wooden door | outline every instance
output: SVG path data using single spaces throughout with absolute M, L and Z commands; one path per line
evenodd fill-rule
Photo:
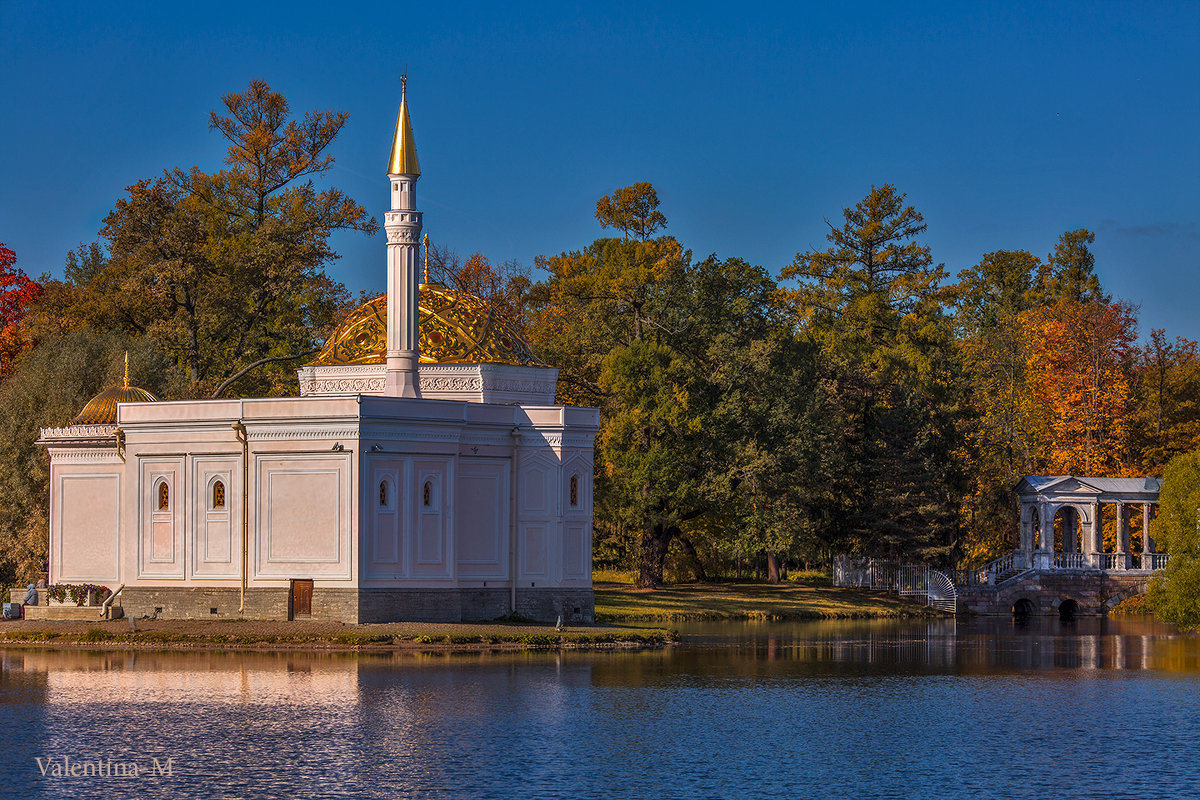
M 311 616 L 313 585 L 313 579 L 292 579 L 291 584 L 291 613 L 288 618 L 293 619 L 297 616 Z

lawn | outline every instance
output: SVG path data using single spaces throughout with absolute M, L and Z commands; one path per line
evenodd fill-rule
M 476 624 L 426 623 L 344 624 L 335 622 L 224 620 L 122 620 L 86 622 L 75 621 L 23 620 L 0 623 L 0 644 L 34 644 L 52 646 L 155 647 L 173 649 L 378 649 L 419 650 L 446 647 L 469 650 L 663 646 L 675 638 L 669 631 L 597 625 L 570 625 L 560 631 L 546 625 L 483 623 Z
M 860 590 L 788 583 L 776 584 L 730 582 L 668 585 L 655 590 L 638 589 L 631 584 L 599 583 L 594 584 L 597 621 L 614 622 L 656 622 L 718 620 L 775 620 L 900 617 L 926 616 L 938 613 L 925 607 L 891 595 Z

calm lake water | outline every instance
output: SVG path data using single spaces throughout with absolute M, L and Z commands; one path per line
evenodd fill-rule
M 868 798 L 1167 798 L 1200 796 L 1200 640 L 1152 623 L 1096 620 L 1015 627 L 1006 620 L 980 623 L 825 623 L 686 626 L 684 645 L 667 651 L 442 655 L 108 653 L 0 650 L 0 781 L 6 797 L 209 798 L 359 797 Z M 139 775 L 53 776 L 54 768 L 100 759 L 111 773 L 137 763 Z

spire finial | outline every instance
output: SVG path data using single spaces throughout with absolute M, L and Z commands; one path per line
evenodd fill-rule
M 128 350 L 126 350 L 124 360 L 124 388 L 128 389 L 131 387 L 129 373 L 129 355 Z
M 429 285 L 429 238 L 427 233 L 423 235 L 424 255 L 424 283 Z
M 406 97 L 407 74 L 403 74 L 401 78 L 402 86 L 402 98 L 397 118 L 388 169 L 388 175 L 398 174 L 415 175 L 419 176 L 420 172 Z

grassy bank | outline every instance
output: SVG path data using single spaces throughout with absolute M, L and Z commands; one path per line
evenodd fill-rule
M 671 622 L 688 621 L 850 619 L 930 616 L 938 613 L 892 595 L 818 585 L 795 583 L 770 584 L 748 583 L 717 583 L 672 585 L 653 590 L 639 589 L 630 584 L 596 583 L 595 594 L 597 619 L 609 622 Z
M 559 632 L 548 626 L 516 624 L 462 624 L 396 623 L 361 625 L 315 622 L 136 620 L 132 630 L 128 619 L 100 622 L 50 621 L 13 621 L 0 624 L 0 645 L 124 648 L 192 649 L 404 650 L 583 649 L 660 647 L 674 641 L 673 633 L 664 630 L 602 626 L 569 627 Z

